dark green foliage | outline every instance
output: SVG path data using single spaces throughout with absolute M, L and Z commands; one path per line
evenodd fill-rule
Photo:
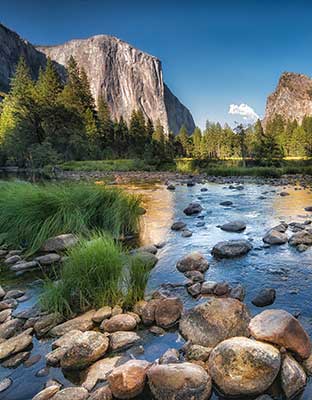
M 37 185 L 15 182 L 2 182 L 0 186 L 1 195 L 0 200 L 0 235 L 7 244 L 13 247 L 26 246 L 30 252 L 36 252 L 47 238 L 64 233 L 69 233 L 88 235 L 95 230 L 107 231 L 117 238 L 137 231 L 140 212 L 140 199 L 116 189 L 109 189 L 99 185 L 83 184 Z

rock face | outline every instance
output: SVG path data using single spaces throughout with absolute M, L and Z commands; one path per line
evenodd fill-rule
M 234 336 L 248 336 L 248 326 L 250 319 L 248 311 L 245 305 L 236 299 L 228 298 L 213 298 L 203 304 L 199 305 L 188 311 L 183 315 L 180 321 L 180 330 L 183 336 L 192 343 L 207 347 L 213 347 L 224 340 Z
M 311 353 L 311 343 L 309 337 L 297 319 L 287 312 L 283 310 L 266 310 L 254 317 L 250 322 L 249 329 L 252 336 L 258 340 L 266 341 L 284 347 L 289 350 L 292 351 L 304 359 L 308 358 Z
M 281 357 L 279 351 L 271 345 L 256 341 L 243 337 L 236 337 L 224 341 L 214 348 L 209 358 L 209 369 L 213 380 L 224 394 L 233 396 L 248 395 L 255 395 L 263 392 L 271 386 L 278 374 L 281 362 Z
M 264 122 L 264 126 L 276 115 L 278 114 L 282 116 L 284 120 L 292 120 L 296 119 L 300 123 L 305 115 L 312 115 L 312 79 L 306 75 L 286 72 L 281 75 L 276 89 L 267 99 Z
M 210 397 L 211 389 L 211 379 L 208 374 L 201 366 L 186 362 L 184 363 L 180 363 L 157 365 L 151 367 L 148 372 L 148 380 L 150 388 L 155 398 L 158 400 L 168 399 L 173 400 L 186 400 L 190 399 L 197 400 L 205 400 Z
M 190 113 L 171 92 L 165 84 L 163 80 L 162 68 L 160 60 L 133 47 L 117 38 L 106 35 L 98 35 L 84 40 L 73 40 L 57 46 L 38 46 L 37 50 L 42 52 L 61 65 L 66 66 L 71 55 L 75 58 L 79 66 L 85 68 L 90 84 L 92 93 L 96 101 L 102 94 L 108 103 L 113 119 L 119 119 L 122 115 L 125 120 L 129 121 L 132 111 L 136 109 L 142 110 L 144 115 L 155 122 L 159 119 L 167 133 L 170 129 L 176 134 L 183 124 L 191 134 L 195 127 L 193 119 Z

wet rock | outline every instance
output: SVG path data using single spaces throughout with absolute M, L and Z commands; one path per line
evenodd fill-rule
M 90 393 L 88 400 L 112 400 L 113 397 L 110 389 L 109 386 L 103 386 L 94 391 L 95 392 Z
M 191 216 L 197 214 L 198 214 L 203 210 L 201 205 L 199 203 L 193 202 L 195 203 L 190 203 L 183 211 L 186 215 Z
M 74 246 L 78 241 L 78 238 L 76 237 L 72 234 L 65 234 L 57 236 L 48 239 L 43 245 L 41 250 L 48 253 L 62 251 Z
M 89 395 L 88 391 L 85 389 L 81 387 L 68 387 L 58 392 L 53 396 L 52 400 L 87 400 Z
M 297 319 L 287 312 L 283 310 L 266 310 L 254 317 L 249 324 L 249 329 L 252 336 L 258 340 L 262 340 L 268 342 L 281 346 L 297 354 L 302 358 L 305 359 L 309 357 L 311 353 L 311 343 L 309 337 Z
M 311 212 L 312 210 L 312 206 L 308 206 L 303 209 L 306 211 Z
M 194 270 L 199 271 L 203 273 L 204 272 L 209 268 L 209 264 L 207 260 L 201 253 L 197 252 L 193 252 L 183 257 L 178 261 L 176 266 L 179 271 L 183 273 Z
M 136 335 L 138 334 L 134 332 L 118 331 L 120 332 L 115 332 L 110 334 L 109 339 L 110 337 L 110 350 L 113 351 L 117 351 L 119 350 L 128 348 L 139 342 L 141 340 L 140 336 Z
M 0 302 L 0 311 L 11 308 L 16 308 L 18 304 L 17 300 L 13 299 L 6 299 L 8 300 L 4 300 Z
M 209 368 L 213 381 L 221 390 L 226 395 L 237 396 L 254 395 L 263 392 L 271 386 L 279 372 L 281 361 L 281 357 L 279 351 L 271 345 L 256 341 L 243 337 L 235 337 L 225 340 L 219 344 L 213 349 L 209 358 Z
M 134 250 L 134 252 L 145 252 L 150 253 L 155 255 L 156 254 L 158 250 L 156 246 L 152 245 L 146 245 Z
M 297 246 L 302 244 L 307 246 L 311 246 L 312 244 L 312 233 L 308 231 L 304 230 L 303 231 L 297 232 L 292 235 L 289 240 L 289 244 L 292 245 Z
M 199 296 L 201 293 L 201 283 L 196 283 L 192 285 L 187 288 L 188 293 L 192 296 L 195 297 Z
M 217 285 L 217 282 L 213 281 L 206 281 L 202 283 L 201 288 L 201 294 L 205 295 L 206 294 L 213 294 L 215 289 Z
M 81 336 L 82 332 L 83 331 L 77 330 L 72 330 L 66 333 L 62 336 L 55 340 L 52 344 L 52 349 L 55 349 L 61 347 L 66 347 L 70 346 L 73 342 Z
M 206 362 L 209 358 L 212 348 L 210 347 L 206 347 L 199 345 L 192 345 L 192 344 L 186 347 L 185 356 L 187 360 L 192 361 L 192 360 L 197 361 L 201 361 Z
M 161 336 L 165 334 L 166 333 L 164 329 L 160 327 L 156 326 L 153 326 L 149 328 L 149 332 L 157 336 Z
M 270 305 L 274 303 L 276 297 L 276 293 L 275 289 L 271 288 L 264 288 L 253 298 L 252 302 L 255 306 L 260 307 L 264 307 Z
M 173 184 L 169 184 L 167 187 L 168 190 L 174 191 L 176 188 Z
M 31 334 L 32 332 L 32 328 L 29 328 L 29 329 L 18 335 L 4 341 L 4 342 L 0 343 L 0 360 L 4 359 L 12 355 L 20 352 L 27 348 L 32 342 L 32 338 Z
M 156 308 L 160 300 L 158 299 L 152 299 L 142 308 L 141 319 L 142 317 L 142 322 L 146 325 L 152 325 L 155 321 L 155 314 Z
M 185 272 L 185 276 L 193 282 L 203 282 L 204 280 L 204 275 L 200 271 L 192 270 L 194 271 L 189 271 Z
M 14 355 L 2 362 L 2 366 L 5 368 L 15 368 L 25 361 L 29 357 L 30 353 L 31 352 L 21 352 Z
M 202 192 L 207 192 L 208 190 L 208 188 L 204 187 L 203 187 L 199 190 Z
M 241 221 L 232 221 L 230 222 L 229 222 L 220 226 L 221 229 L 225 231 L 232 232 L 241 232 L 246 229 L 246 225 L 245 222 Z
M 74 342 L 65 352 L 62 358 L 60 363 L 62 368 L 67 369 L 80 369 L 85 367 L 97 360 L 105 354 L 108 349 L 109 341 L 107 337 L 100 333 L 93 331 L 88 331 L 81 334 Z
M 61 336 L 70 331 L 73 330 L 87 331 L 92 329 L 94 326 L 93 320 L 92 319 L 94 315 L 95 312 L 96 311 L 92 310 L 85 313 L 80 316 L 73 319 L 67 321 L 51 329 L 49 333 L 50 335 L 55 336 Z
M 191 231 L 187 229 L 183 229 L 181 235 L 183 237 L 188 238 L 186 237 L 190 237 L 192 236 L 192 232 Z
M 4 297 L 4 300 L 11 299 L 16 299 L 23 296 L 25 293 L 25 291 L 21 290 L 12 290 L 8 291 Z
M 201 345 L 205 347 L 213 347 L 223 340 L 235 336 L 249 336 L 248 326 L 250 319 L 249 313 L 245 305 L 236 299 L 226 298 L 211 298 L 205 303 L 199 305 L 184 313 L 180 321 L 180 329 L 182 336 L 194 344 Z
M 285 197 L 285 196 L 289 196 L 290 194 L 288 192 L 282 191 L 284 192 L 280 192 L 280 196 Z
M 212 254 L 217 258 L 230 258 L 239 257 L 244 255 L 248 253 L 252 248 L 252 246 L 250 242 L 246 240 L 228 240 L 230 241 L 225 241 L 217 243 L 213 248 L 212 250 Z
M 141 317 L 142 317 L 142 311 L 145 306 L 146 306 L 147 302 L 148 301 L 143 300 L 139 300 L 141 301 L 136 302 L 134 306 L 133 307 L 133 312 L 134 312 Z
M 4 339 L 8 339 L 16 334 L 22 327 L 24 323 L 22 320 L 15 318 L 16 319 L 12 319 L 5 322 L 0 325 L 0 338 Z
M 38 354 L 30 356 L 24 363 L 24 365 L 27 369 L 28 368 L 34 365 L 41 360 L 41 355 L 39 354 Z
M 64 355 L 67 350 L 81 337 L 82 333 L 81 331 L 77 330 L 73 330 L 69 332 L 68 332 L 52 343 L 52 347 L 53 351 L 46 354 L 45 358 L 48 365 L 55 366 L 53 367 L 59 366 L 60 362 Z
M 95 323 L 99 323 L 106 319 L 110 318 L 112 313 L 112 308 L 108 306 L 104 306 L 96 311 L 92 319 Z
M 4 323 L 5 322 L 11 318 L 12 313 L 12 309 L 4 309 L 6 310 L 0 311 L 0 324 Z
M 208 374 L 201 366 L 186 362 L 180 363 L 157 365 L 153 365 L 148 372 L 148 383 L 154 397 L 158 400 L 168 399 L 173 400 L 184 400 L 188 399 L 197 400 L 205 400 L 209 398 L 211 393 L 211 379 Z
M 52 264 L 60 262 L 61 258 L 61 256 L 55 253 L 52 253 L 37 257 L 33 260 L 43 266 L 45 266 L 52 265 Z
M 263 238 L 263 242 L 272 245 L 278 245 L 282 244 L 287 243 L 288 239 L 288 236 L 284 233 L 273 229 L 273 230 L 268 231 L 266 234 Z
M 160 357 L 159 362 L 159 364 L 167 364 L 178 363 L 179 361 L 179 351 L 176 349 L 169 349 Z
M 260 395 L 262 396 L 258 396 L 255 400 L 273 400 L 272 397 L 271 397 L 268 395 Z
M 183 303 L 179 298 L 175 297 L 166 298 L 159 301 L 155 310 L 155 320 L 157 325 L 165 329 L 169 328 L 175 325 L 176 322 L 180 319 L 183 309 Z
M 52 398 L 60 389 L 58 385 L 53 385 L 46 388 L 41 391 L 35 396 L 34 396 L 32 400 L 48 400 Z
M 282 364 L 281 371 L 280 375 L 282 388 L 287 398 L 291 398 L 295 395 L 302 391 L 305 386 L 307 382 L 307 378 L 305 373 L 303 369 L 294 358 L 287 354 L 283 358 Z
M 220 205 L 225 206 L 229 206 L 233 205 L 233 202 L 231 201 L 224 201 L 220 203 Z
M 109 333 L 120 331 L 130 331 L 135 329 L 137 324 L 136 319 L 130 315 L 128 314 L 120 314 L 103 321 L 100 327 L 102 329 L 107 332 L 111 332 Z
M 192 187 L 195 186 L 196 182 L 192 180 L 188 180 L 186 184 L 188 187 Z
M 196 227 L 201 227 L 205 226 L 205 222 L 204 221 L 200 221 L 196 223 Z
M 5 295 L 6 292 L 5 291 L 0 284 L 0 299 L 2 299 Z
M 174 222 L 171 227 L 171 230 L 178 231 L 183 230 L 186 226 L 186 224 L 185 223 L 181 221 L 176 221 L 178 222 Z
M 4 392 L 6 390 L 12 385 L 13 381 L 9 378 L 5 378 L 1 380 L 0 381 L 0 393 Z
M 60 314 L 56 313 L 52 313 L 52 314 L 45 315 L 41 317 L 35 322 L 34 326 L 34 330 L 37 336 L 41 337 L 48 333 L 50 330 L 63 321 L 63 317 Z
M 220 282 L 215 286 L 214 293 L 216 296 L 220 296 L 227 295 L 229 293 L 230 289 L 230 287 L 228 283 L 226 282 Z
M 44 377 L 49 375 L 50 369 L 49 367 L 45 367 L 41 369 L 36 372 L 35 376 L 38 377 Z
M 106 380 L 108 375 L 112 372 L 114 368 L 121 365 L 127 361 L 127 358 L 119 356 L 111 357 L 102 359 L 96 362 L 87 369 L 85 378 L 81 386 L 90 391 L 95 387 L 98 382 Z
M 238 284 L 238 285 L 232 288 L 231 289 L 229 295 L 232 298 L 236 299 L 240 301 L 243 301 L 245 297 L 245 289 L 242 285 Z
M 5 259 L 4 264 L 7 265 L 12 265 L 17 263 L 23 260 L 22 259 L 19 255 L 14 255 L 12 256 L 11 256 Z
M 304 252 L 304 251 L 308 250 L 309 246 L 302 244 L 301 244 L 297 246 L 297 250 L 300 252 Z
M 135 397 L 140 394 L 143 390 L 145 385 L 146 379 L 146 373 L 150 365 L 149 363 L 143 360 L 132 360 L 134 361 L 129 361 L 121 366 L 116 368 L 109 374 L 107 379 L 111 390 L 114 397 L 118 399 L 130 399 Z
M 277 231 L 283 233 L 285 233 L 286 232 L 288 228 L 288 224 L 284 222 L 281 222 L 280 224 L 272 228 L 271 230 Z

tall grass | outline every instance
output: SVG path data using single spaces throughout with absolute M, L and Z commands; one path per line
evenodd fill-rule
M 126 193 L 117 188 L 108 188 L 91 184 L 55 184 L 37 185 L 20 182 L 0 182 L 0 238 L 8 245 L 14 247 L 22 246 L 27 248 L 30 254 L 40 249 L 45 240 L 53 236 L 64 233 L 72 233 L 82 235 L 89 235 L 95 230 L 110 232 L 115 238 L 138 231 L 138 227 L 140 211 L 140 198 Z
M 121 247 L 110 237 L 106 235 L 94 236 L 90 241 L 82 240 L 74 247 L 68 251 L 68 258 L 57 277 L 57 281 L 47 280 L 40 300 L 43 309 L 53 312 L 58 312 L 66 316 L 90 307 L 99 307 L 105 305 L 114 305 L 119 304 L 125 307 L 130 307 L 138 300 L 143 298 L 151 264 L 138 256 L 132 257 L 123 252 Z

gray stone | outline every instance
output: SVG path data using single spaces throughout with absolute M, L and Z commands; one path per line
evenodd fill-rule
M 171 227 L 171 230 L 178 231 L 179 231 L 185 228 L 186 226 L 186 224 L 185 223 L 181 221 L 176 221 L 178 222 L 174 222 Z
M 6 292 L 5 291 L 0 284 L 0 299 L 2 299 L 5 295 Z
M 118 331 L 117 332 L 111 333 L 109 337 L 110 341 L 110 350 L 113 351 L 119 351 L 119 350 L 128 348 L 136 344 L 141 340 L 140 336 L 138 336 L 136 332 Z
M 192 236 L 192 232 L 190 230 L 186 229 L 182 230 L 181 236 L 187 238 Z
M 60 314 L 56 313 L 52 313 L 38 318 L 34 325 L 34 330 L 38 337 L 41 337 L 48 333 L 50 330 L 63 321 L 63 317 Z
M 38 262 L 41 265 L 45 266 L 60 262 L 61 258 L 61 256 L 55 253 L 51 253 L 49 254 L 43 255 L 35 258 L 34 261 Z
M 209 268 L 209 264 L 207 260 L 201 253 L 197 252 L 193 252 L 183 257 L 178 261 L 176 266 L 179 271 L 183 273 L 194 270 L 199 271 L 203 273 L 204 272 Z
M 245 288 L 240 284 L 239 284 L 236 286 L 231 288 L 229 295 L 231 297 L 238 300 L 243 301 L 245 297 Z
M 94 315 L 95 311 L 91 310 L 73 319 L 67 321 L 63 323 L 52 328 L 49 334 L 53 336 L 61 336 L 68 332 L 72 330 L 76 330 L 85 331 L 92 329 L 94 327 L 94 323 L 92 319 Z
M 68 387 L 58 392 L 53 396 L 52 400 L 87 400 L 89 395 L 88 391 L 85 389 L 81 387 Z
M 39 267 L 39 264 L 35 261 L 31 261 L 27 262 L 22 262 L 12 265 L 10 268 L 11 271 L 16 272 L 29 271 Z
M 5 322 L 0 325 L 0 338 L 4 339 L 8 339 L 16 334 L 22 327 L 24 323 L 23 320 L 22 320 L 15 318 L 16 319 L 11 319 Z
M 206 281 L 202 283 L 201 290 L 201 294 L 205 295 L 206 294 L 213 294 L 215 289 L 217 285 L 217 282 L 213 281 Z
M 170 364 L 179 362 L 179 351 L 176 349 L 168 349 L 160 358 L 159 360 L 159 364 Z
M 0 344 L 0 360 L 4 359 L 12 355 L 20 352 L 27 348 L 32 342 L 32 338 L 31 334 L 32 332 L 32 328 L 29 328 L 29 329 L 20 334 L 10 338 L 1 343 Z
M 225 206 L 229 206 L 233 205 L 233 202 L 231 201 L 224 201 L 220 203 L 220 205 Z
M 292 245 L 297 246 L 302 244 L 307 246 L 311 246 L 312 244 L 312 233 L 308 231 L 305 230 L 294 233 L 289 240 L 289 244 Z
M 278 230 L 273 229 L 269 231 L 268 231 L 264 237 L 263 238 L 263 242 L 272 245 L 278 245 L 282 244 L 287 243 L 288 239 L 288 237 L 285 233 L 277 231 Z
M 6 390 L 12 385 L 13 381 L 9 378 L 5 378 L 1 380 L 0 381 L 0 393 L 4 392 Z
M 291 398 L 303 390 L 307 382 L 307 378 L 305 373 L 303 369 L 293 357 L 287 354 L 283 358 L 282 364 L 281 371 L 280 375 L 282 388 L 287 398 L 287 399 Z
M 248 253 L 252 248 L 252 246 L 250 242 L 246 240 L 228 240 L 230 241 L 225 241 L 217 243 L 213 248 L 212 250 L 212 254 L 217 258 L 230 258 L 239 257 L 244 255 Z
M 4 262 L 5 265 L 12 265 L 17 263 L 18 262 L 22 261 L 21 257 L 18 255 L 12 255 L 14 256 L 7 257 Z
M 192 296 L 195 297 L 199 296 L 201 293 L 201 283 L 196 283 L 192 285 L 187 288 L 188 293 Z
M 276 297 L 276 293 L 275 289 L 271 288 L 264 288 L 253 298 L 252 302 L 255 306 L 260 307 L 262 307 L 270 305 L 274 303 Z
M 51 252 L 56 252 L 65 250 L 73 246 L 78 242 L 78 238 L 72 234 L 70 233 L 68 234 L 64 234 L 53 237 L 48 239 L 43 245 L 41 250 L 48 253 Z
M 95 312 L 93 318 L 92 318 L 94 322 L 99 323 L 103 321 L 103 320 L 111 317 L 112 312 L 112 308 L 108 306 L 103 306 L 105 307 L 102 307 Z
M 232 232 L 240 232 L 246 229 L 246 225 L 245 222 L 241 221 L 232 221 L 230 222 L 229 222 L 220 226 L 221 229 L 225 231 Z
M 52 398 L 60 389 L 58 385 L 52 385 L 48 387 L 39 392 L 36 396 L 34 396 L 32 400 L 48 400 Z
M 11 299 L 16 299 L 23 296 L 25 293 L 25 291 L 21 290 L 12 290 L 8 291 L 4 297 L 4 300 Z
M 2 366 L 5 368 L 15 368 L 25 361 L 29 357 L 30 353 L 31 352 L 21 352 L 16 354 L 15 354 L 4 361 L 2 362 Z
M 203 210 L 201 205 L 199 203 L 193 202 L 195 203 L 191 203 L 183 210 L 186 215 L 191 216 L 197 214 L 198 214 Z
M 122 314 L 111 317 L 110 319 L 108 319 L 104 320 L 101 325 L 100 328 L 107 332 L 111 333 L 119 331 L 131 331 L 135 329 L 137 324 L 136 319 L 132 316 L 128 314 Z

